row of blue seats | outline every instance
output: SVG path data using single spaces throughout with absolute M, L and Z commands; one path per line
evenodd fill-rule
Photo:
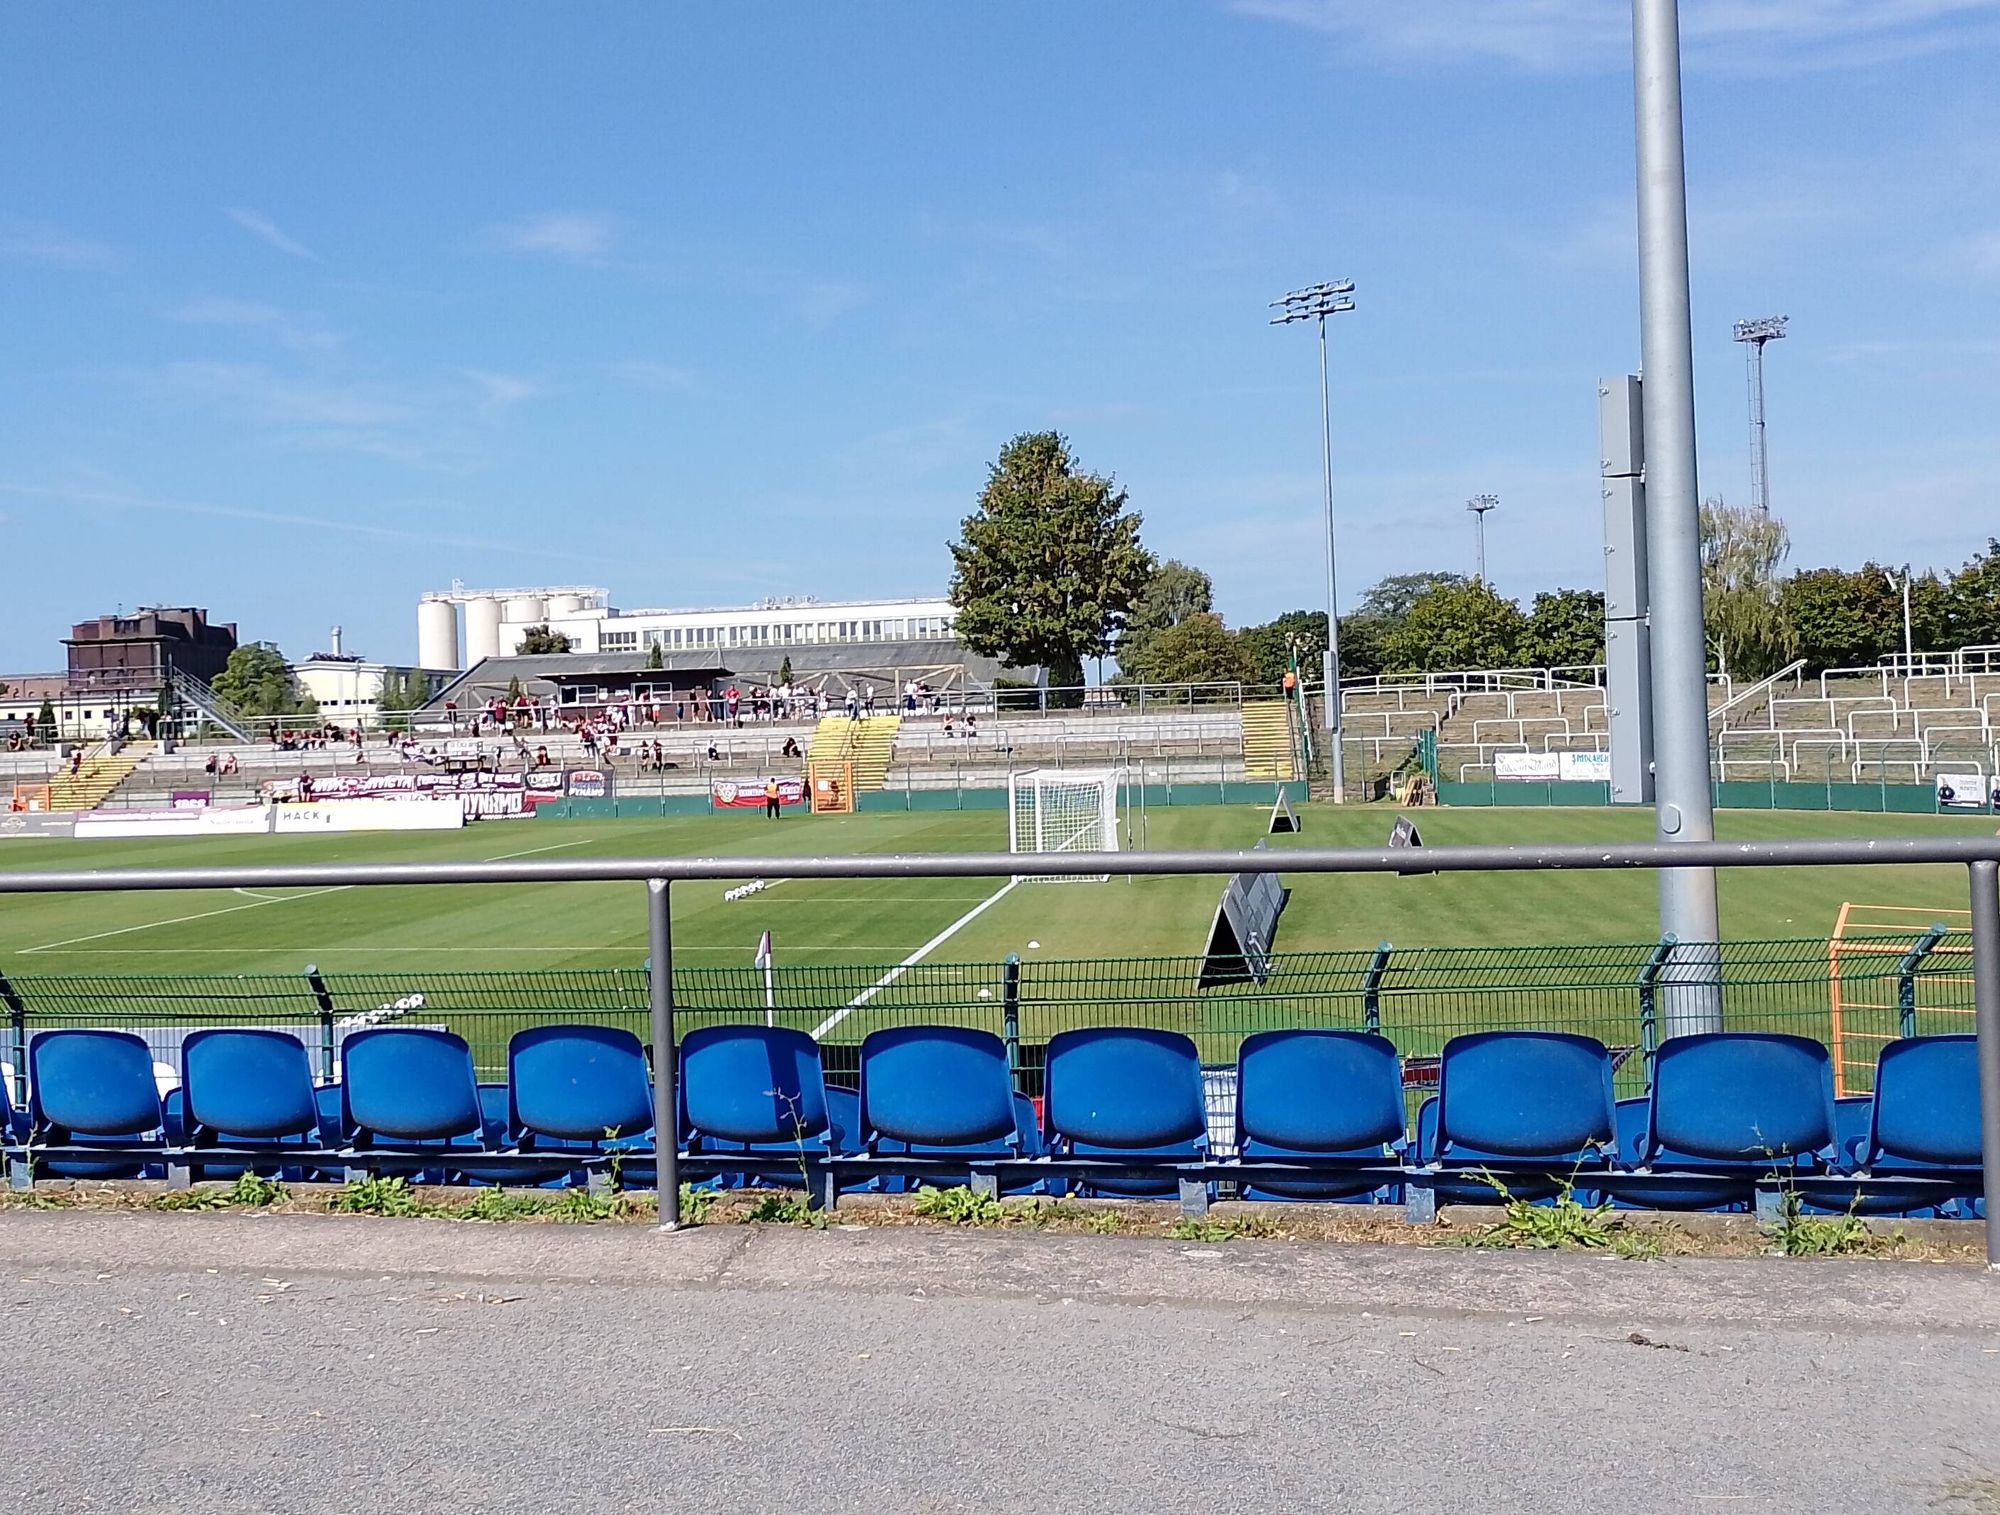
M 1212 1154 L 1199 1055 L 1189 1037 L 1156 1029 L 1102 1028 L 1061 1032 L 1048 1043 L 1042 1118 L 1015 1088 L 1001 1040 L 969 1027 L 911 1026 L 875 1031 L 862 1043 L 858 1089 L 827 1085 L 817 1042 L 797 1031 L 751 1024 L 702 1027 L 682 1039 L 678 1146 L 684 1175 L 696 1181 L 805 1183 L 823 1204 L 843 1190 L 965 1183 L 990 1191 L 1172 1197 L 1198 1211 L 1222 1182 L 1253 1198 L 1406 1204 L 1420 1218 L 1442 1201 L 1492 1201 L 1495 1181 L 1516 1197 L 1544 1201 L 1569 1184 L 1586 1197 L 1642 1208 L 1769 1209 L 1787 1189 L 1819 1209 L 1969 1216 L 1983 1213 L 1975 1038 L 1911 1037 L 1883 1047 L 1872 1099 L 1835 1100 L 1828 1051 L 1812 1039 L 1758 1032 L 1676 1037 L 1657 1050 L 1649 1096 L 1615 1100 L 1611 1056 L 1601 1041 L 1565 1033 L 1489 1032 L 1456 1037 L 1442 1049 L 1436 1090 L 1408 1129 L 1398 1051 L 1380 1035 L 1326 1030 L 1268 1031 L 1244 1039 L 1236 1066 L 1235 1153 Z M 282 1031 L 210 1028 L 186 1036 L 180 1088 L 160 1099 L 148 1046 L 131 1032 L 47 1031 L 30 1042 L 28 1107 L 16 1117 L 0 1098 L 4 1153 L 17 1185 L 43 1177 L 227 1177 L 246 1170 L 332 1178 L 368 1173 L 487 1183 L 655 1182 L 648 1051 L 628 1030 L 557 1024 L 523 1031 L 510 1041 L 506 1084 L 479 1084 L 468 1043 L 450 1031 L 380 1026 L 347 1038 L 341 1082 L 315 1087 L 304 1046 Z

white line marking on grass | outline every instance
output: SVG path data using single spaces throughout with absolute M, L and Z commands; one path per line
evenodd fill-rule
M 235 905 L 155 922 L 149 922 L 22 949 L 21 955 L 40 953 L 125 934 L 188 922 L 336 892 L 355 886 L 334 886 L 293 895 L 263 897 L 246 904 Z
M 916 950 L 869 988 L 863 991 L 812 1031 L 813 1040 L 820 1040 L 855 1010 L 864 1006 L 883 990 L 892 985 L 910 968 L 917 964 L 1012 891 L 1021 880 L 1015 877 Z
M 232 892 L 254 899 L 270 902 L 274 902 L 290 896 L 284 896 L 267 894 L 246 888 L 238 887 Z
M 493 861 L 510 860 L 591 843 L 596 838 L 584 838 L 503 854 L 482 860 Z

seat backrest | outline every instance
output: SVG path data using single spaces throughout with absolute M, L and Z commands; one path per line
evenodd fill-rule
M 1016 1093 L 1013 1098 L 1016 1137 L 1020 1153 L 1024 1156 L 1043 1156 L 1044 1144 L 1039 1117 L 1033 1101 L 1028 1095 Z
M 1782 1162 L 1831 1147 L 1836 1132 L 1830 1055 L 1824 1046 L 1810 1038 L 1776 1033 L 1716 1032 L 1672 1037 L 1660 1046 L 1655 1057 L 1647 1159 L 1663 1150 L 1712 1159 Z
M 1236 1113 L 1238 1146 L 1252 1142 L 1306 1152 L 1343 1152 L 1402 1142 L 1405 1120 L 1397 1049 L 1384 1036 L 1324 1029 L 1258 1032 L 1244 1039 L 1239 1049 Z
M 1455 1147 L 1502 1157 L 1540 1158 L 1576 1154 L 1616 1139 L 1611 1060 L 1604 1044 L 1594 1038 L 1566 1033 L 1531 1031 L 1495 1031 L 1452 1037 L 1441 1053 L 1438 1080 L 1438 1157 L 1449 1161 Z
M 348 1135 L 363 1141 L 374 1135 L 404 1141 L 441 1141 L 483 1133 L 474 1064 L 468 1043 L 454 1032 L 423 1028 L 377 1027 L 356 1031 L 343 1041 L 342 1124 Z
M 1195 1142 L 1206 1137 L 1207 1123 L 1198 1053 L 1192 1039 L 1179 1033 L 1139 1028 L 1113 1027 L 1062 1031 L 1049 1040 L 1046 1058 L 1046 1115 L 1049 1135 L 1102 1147 L 1140 1149 Z
M 193 1144 L 222 1135 L 245 1138 L 318 1137 L 319 1113 L 306 1051 L 299 1038 L 273 1029 L 199 1029 L 186 1036 L 180 1054 L 186 1140 Z
M 33 1128 L 42 1133 L 68 1132 L 86 1136 L 149 1135 L 162 1129 L 163 1119 L 151 1052 L 142 1038 L 130 1032 L 95 1029 L 67 1029 L 40 1033 L 29 1043 L 30 1107 Z
M 1012 1083 L 1001 1038 L 989 1032 L 972 1028 L 941 1026 L 899 1026 L 874 1031 L 863 1040 L 860 1057 L 861 1139 L 865 1141 L 878 1137 L 913 1145 L 958 1146 L 989 1142 L 1013 1135 L 1015 1124 Z
M 633 1136 L 652 1126 L 652 1088 L 644 1047 L 631 1031 L 602 1025 L 556 1024 L 516 1032 L 509 1045 L 510 1116 L 515 1130 L 573 1140 L 599 1141 L 610 1136 Z
M 1976 1035 L 1956 1034 L 1901 1039 L 1885 1045 L 1879 1056 L 1875 1084 L 1874 1116 L 1867 1162 L 1896 1158 L 1954 1166 L 1979 1166 L 1981 1159 L 1980 1098 Z
M 828 1131 L 827 1100 L 818 1044 L 801 1030 L 743 1023 L 702 1027 L 685 1035 L 680 1044 L 681 1111 L 689 1132 L 731 1142 L 757 1144 L 819 1138 Z

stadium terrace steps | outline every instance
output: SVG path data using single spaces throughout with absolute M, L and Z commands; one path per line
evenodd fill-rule
M 1296 778 L 1289 709 L 1284 700 L 1245 701 L 1242 711 L 1242 740 L 1245 776 L 1250 778 L 1288 781 Z
M 849 764 L 852 768 L 852 786 L 855 793 L 882 789 L 894 754 L 896 737 L 902 723 L 900 715 L 849 717 L 824 716 L 815 728 L 807 756 L 809 764 Z
M 95 746 L 86 753 L 80 767 L 73 773 L 67 768 L 60 768 L 49 783 L 51 808 L 58 811 L 84 811 L 98 807 L 140 764 L 152 749 L 151 742 L 128 742 L 114 755 L 106 744 Z

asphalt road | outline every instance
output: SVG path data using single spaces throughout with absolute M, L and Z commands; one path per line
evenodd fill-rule
M 2000 1277 L 1973 1268 L 1877 1263 L 1603 1259 L 1243 1242 L 1214 1246 L 1087 1237 L 893 1230 L 810 1233 L 730 1227 L 670 1239 L 639 1229 L 320 1218 L 16 1212 L 0 1215 L 0 1278 L 10 1324 L 0 1365 L 4 1505 L 25 1512 L 786 1511 L 1672 1511 L 2000 1511 Z

